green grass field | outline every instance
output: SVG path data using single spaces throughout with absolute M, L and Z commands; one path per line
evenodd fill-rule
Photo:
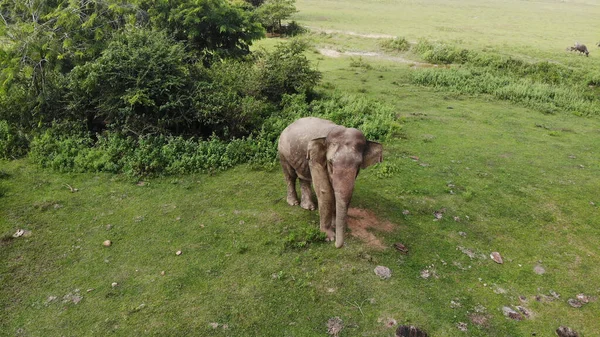
M 410 81 L 418 58 L 411 52 L 387 55 L 379 49 L 377 39 L 344 33 L 378 34 L 442 40 L 534 60 L 553 60 L 571 67 L 600 69 L 600 49 L 592 45 L 600 39 L 599 6 L 593 1 L 453 1 L 448 5 L 441 1 L 298 1 L 296 19 L 314 31 L 305 38 L 315 47 L 309 56 L 323 73 L 322 91 L 342 91 L 370 97 L 393 106 L 403 127 L 400 134 L 384 143 L 384 163 L 360 172 L 351 206 L 372 212 L 368 230 L 386 248 L 382 249 L 351 234 L 342 250 L 315 237 L 319 214 L 286 205 L 284 180 L 280 170 L 254 170 L 244 165 L 215 175 L 186 175 L 133 181 L 122 176 L 101 174 L 60 174 L 36 168 L 26 160 L 0 162 L 0 285 L 0 336 L 141 336 L 328 336 L 328 320 L 339 316 L 343 327 L 337 336 L 393 336 L 397 324 L 414 324 L 434 336 L 553 336 L 560 324 L 571 327 L 584 337 L 597 336 L 600 329 L 600 227 L 600 164 L 600 120 L 596 117 L 578 117 L 567 113 L 547 114 L 484 95 L 472 96 L 415 86 Z M 318 49 L 380 53 L 376 57 L 323 56 Z M 589 59 L 564 51 L 575 40 L 588 44 L 591 52 Z M 504 316 L 502 308 L 522 306 L 529 316 L 518 321 Z M 391 268 L 392 278 L 383 281 L 372 271 L 379 265 Z M 581 293 L 590 299 L 578 309 L 567 303 Z M 401 254 L 391 246 L 399 241 L 409 248 L 408 256 Z M 491 252 L 500 252 L 505 263 L 499 265 L 489 258 Z M 267 48 L 280 40 L 270 39 L 256 44 Z M 31 230 L 27 235 L 12 238 L 17 229 Z M 319 29 L 334 30 L 339 33 L 314 33 Z

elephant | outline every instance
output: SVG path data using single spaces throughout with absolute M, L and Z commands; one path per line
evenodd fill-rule
M 285 128 L 279 137 L 278 152 L 287 186 L 287 203 L 292 206 L 300 204 L 296 192 L 296 178 L 300 179 L 301 195 L 300 207 L 314 211 L 315 205 L 312 198 L 311 187 L 312 182 L 317 198 L 320 220 L 320 230 L 326 234 L 328 242 L 335 240 L 336 249 L 342 247 L 344 243 L 344 234 L 348 209 L 352 196 L 356 179 L 360 170 L 382 161 L 382 145 L 376 142 L 368 141 L 360 130 L 338 125 L 328 120 L 312 117 L 306 117 L 297 120 Z
M 589 52 L 585 44 L 580 44 L 577 42 L 576 41 L 575 45 L 567 49 L 570 51 L 577 51 L 588 56 L 589 56 Z

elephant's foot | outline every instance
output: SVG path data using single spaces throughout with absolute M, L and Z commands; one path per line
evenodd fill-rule
M 328 242 L 334 242 L 335 240 L 335 232 L 333 230 L 329 229 L 321 229 L 321 231 L 325 233 L 327 237 L 326 240 Z
M 312 200 L 302 200 L 301 204 L 300 206 L 304 209 L 312 211 L 316 209 L 316 207 Z
M 287 202 L 290 206 L 294 206 L 299 205 L 299 202 L 297 196 L 289 195 L 287 197 Z

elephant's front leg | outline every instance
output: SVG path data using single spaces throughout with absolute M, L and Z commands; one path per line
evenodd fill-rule
M 335 233 L 332 225 L 335 219 L 335 199 L 332 187 L 327 174 L 326 164 L 313 161 L 310 164 L 311 173 L 313 180 L 314 189 L 317 197 L 320 219 L 320 230 L 325 233 L 326 233 L 328 241 L 335 241 Z

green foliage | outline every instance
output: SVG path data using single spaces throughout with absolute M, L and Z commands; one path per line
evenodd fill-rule
M 256 54 L 256 65 L 258 69 L 257 77 L 261 94 L 273 102 L 281 101 L 282 97 L 286 94 L 310 94 L 315 86 L 321 79 L 321 75 L 319 71 L 312 68 L 310 62 L 303 53 L 307 48 L 306 43 L 296 39 L 294 39 L 286 43 L 279 43 L 272 52 L 261 51 Z
M 476 94 L 489 94 L 498 98 L 515 102 L 549 113 L 554 113 L 562 111 L 567 111 L 579 115 L 600 115 L 600 104 L 597 97 L 587 95 L 583 88 L 560 86 L 537 82 L 527 78 L 519 78 L 511 76 L 502 76 L 493 71 L 477 69 L 448 69 L 440 70 L 428 69 L 413 73 L 412 80 L 416 84 L 441 88 L 463 93 Z
M 70 110 L 73 119 L 89 123 L 100 121 L 112 129 L 123 130 L 136 134 L 157 133 L 169 133 L 191 128 L 195 120 L 194 112 L 191 108 L 193 85 L 192 77 L 185 61 L 186 56 L 183 45 L 175 42 L 163 33 L 136 29 L 125 31 L 110 43 L 99 58 L 82 66 L 77 67 L 72 71 L 70 86 Z
M 22 132 L 17 130 L 12 126 L 5 120 L 0 120 L 0 159 L 13 159 L 21 157 L 27 153 L 28 147 L 28 141 L 26 135 Z
M 361 68 L 365 70 L 371 70 L 373 67 L 361 57 L 357 57 L 359 58 L 351 58 L 350 65 L 350 67 L 357 68 Z
M 384 49 L 390 51 L 402 52 L 407 51 L 411 48 L 411 46 L 408 40 L 407 40 L 403 37 L 396 37 L 398 38 L 389 39 L 385 39 L 380 42 L 380 46 Z
M 433 43 L 426 40 L 420 40 L 414 48 L 421 57 L 428 62 L 438 64 L 465 63 L 470 57 L 468 50 L 441 43 Z
M 249 54 L 249 47 L 254 40 L 264 37 L 264 30 L 252 12 L 247 10 L 238 3 L 222 0 L 194 0 L 190 1 L 182 0 L 169 1 L 157 0 L 139 0 L 140 8 L 148 13 L 152 27 L 166 31 L 178 41 L 184 42 L 188 49 L 204 60 L 205 64 L 210 64 L 220 59 L 231 57 L 239 57 Z
M 311 226 L 304 227 L 298 229 L 290 231 L 284 240 L 284 248 L 289 249 L 299 249 L 306 248 L 312 243 L 325 242 L 327 237 L 325 233 L 321 232 L 317 226 Z
M 595 80 L 595 74 L 586 74 L 563 65 L 545 61 L 533 63 L 512 57 L 471 51 L 443 44 L 432 43 L 422 39 L 414 49 L 425 59 L 434 63 L 455 63 L 462 64 L 461 68 L 442 69 L 425 69 L 415 72 L 412 76 L 413 83 L 470 94 L 489 94 L 501 99 L 515 102 L 549 113 L 568 111 L 577 115 L 600 115 L 600 99 L 588 86 L 594 86 Z
M 297 12 L 295 5 L 295 0 L 266 0 L 257 8 L 256 12 L 263 26 L 270 32 L 282 32 L 282 21 L 288 19 L 293 14 Z
M 50 168 L 63 172 L 96 172 L 125 173 L 132 177 L 221 171 L 246 162 L 255 167 L 273 167 L 277 154 L 277 140 L 284 128 L 298 118 L 309 116 L 317 116 L 328 119 L 342 125 L 361 129 L 369 140 L 385 140 L 399 130 L 400 126 L 391 107 L 367 98 L 336 93 L 332 97 L 307 103 L 304 95 L 284 95 L 282 102 L 282 109 L 274 112 L 262 121 L 262 126 L 249 136 L 226 141 L 216 137 L 211 137 L 207 140 L 177 136 L 154 135 L 127 135 L 115 132 L 106 132 L 96 135 L 96 141 L 83 131 L 69 132 L 69 129 L 78 130 L 67 125 L 57 125 L 34 138 L 31 142 L 30 159 L 41 166 Z

